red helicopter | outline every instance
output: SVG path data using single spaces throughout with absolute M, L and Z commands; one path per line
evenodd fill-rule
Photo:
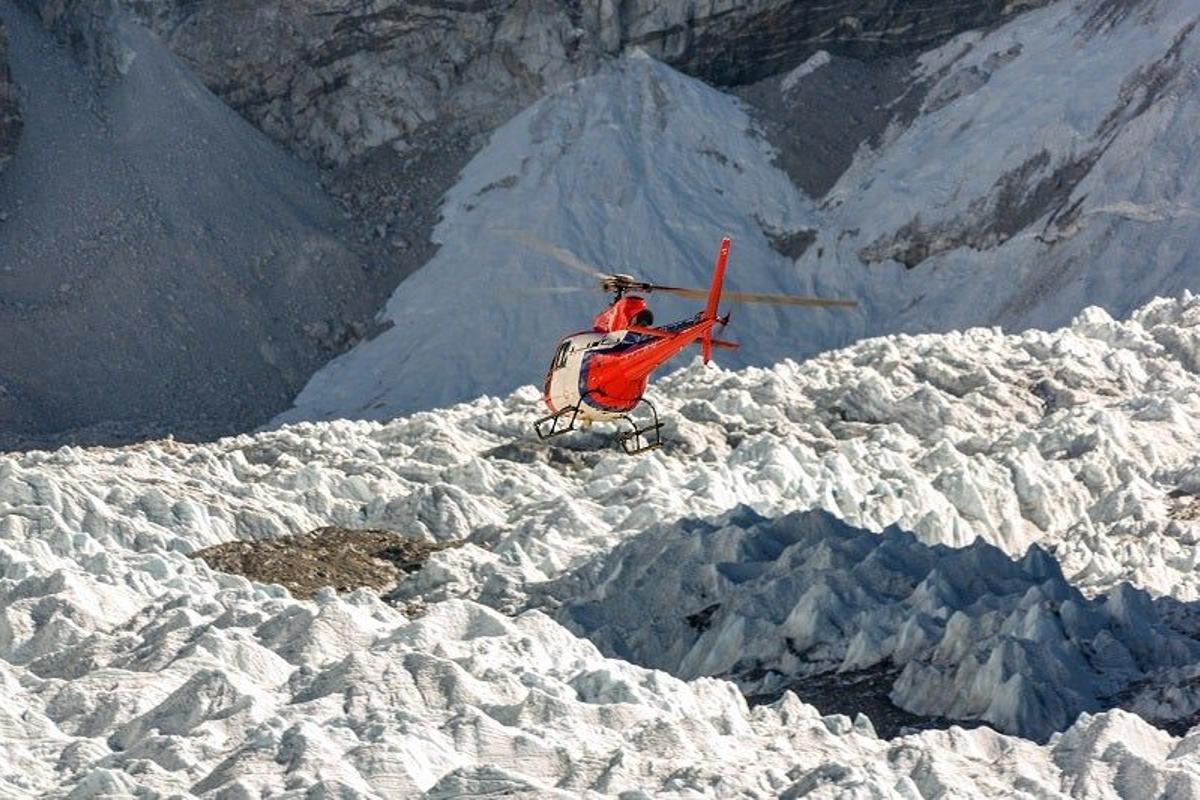
M 632 427 L 617 434 L 617 440 L 629 455 L 660 447 L 662 425 L 654 405 L 643 396 L 651 373 L 693 343 L 700 343 L 704 364 L 710 361 L 713 348 L 735 349 L 738 344 L 713 337 L 714 327 L 728 324 L 729 314 L 717 315 L 732 238 L 727 236 L 721 241 L 709 290 L 665 286 L 638 280 L 627 274 L 604 274 L 586 264 L 568 251 L 523 233 L 519 238 L 566 265 L 598 279 L 600 290 L 614 294 L 611 304 L 594 319 L 591 330 L 562 337 L 544 380 L 544 400 L 551 413 L 533 423 L 536 433 L 542 441 L 573 431 L 581 423 L 624 420 Z M 655 292 L 706 300 L 704 310 L 689 318 L 658 327 L 643 295 Z M 855 307 L 856 301 L 761 293 L 727 292 L 724 296 L 727 301 L 821 307 Z M 630 414 L 642 403 L 649 408 L 653 421 L 640 427 Z

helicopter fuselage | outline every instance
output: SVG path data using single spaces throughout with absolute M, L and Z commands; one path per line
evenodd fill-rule
M 569 335 L 560 340 L 544 382 L 544 401 L 552 413 L 574 408 L 578 410 L 578 419 L 588 421 L 608 421 L 621 418 L 639 404 L 653 371 L 693 343 L 711 338 L 711 332 L 718 319 L 705 313 L 660 327 L 634 324 L 652 320 L 643 298 L 635 296 L 620 297 L 595 319 L 593 330 Z M 716 346 L 732 346 L 728 343 L 715 341 Z

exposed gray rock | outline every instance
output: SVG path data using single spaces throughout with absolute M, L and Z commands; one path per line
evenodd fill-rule
M 989 24 L 1047 0 L 843 0 L 826 4 L 779 0 L 758 0 L 733 7 L 715 0 L 577 0 L 568 4 L 540 0 L 448 0 L 357 2 L 338 0 L 294 0 L 268 8 L 243 0 L 219 0 L 198 4 L 190 0 L 24 0 L 79 47 L 90 63 L 107 70 L 120 68 L 119 48 L 104 46 L 108 3 L 121 2 L 157 32 L 202 78 L 207 86 L 262 129 L 309 159 L 342 165 L 382 145 L 422 146 L 421 135 L 432 122 L 445 135 L 474 137 L 495 127 L 555 85 L 591 72 L 602 58 L 636 47 L 702 79 L 724 86 L 747 83 L 795 66 L 820 48 L 861 59 L 912 53 L 961 31 Z
M 763 230 L 774 250 L 792 259 L 797 259 L 801 257 L 811 244 L 815 241 L 817 232 L 813 229 L 807 228 L 792 232 L 779 233 Z
M 1097 137 L 1107 140 L 1112 138 L 1121 126 L 1145 113 L 1163 96 L 1174 81 L 1178 78 L 1186 65 L 1181 59 L 1183 46 L 1195 32 L 1200 21 L 1199 17 L 1181 29 L 1162 57 L 1141 67 L 1128 77 L 1122 86 L 1116 104 L 1103 121 L 1096 132 Z
M 1089 15 L 1085 23 L 1084 30 L 1088 35 L 1094 35 L 1113 28 L 1121 23 L 1136 11 L 1144 11 L 1154 0 L 1090 0 Z
M 914 59 L 907 57 L 880 59 L 870 62 L 834 55 L 825 64 L 798 81 L 789 80 L 789 74 L 774 76 L 734 90 L 748 104 L 755 122 L 777 152 L 777 165 L 790 175 L 794 183 L 815 199 L 824 196 L 850 165 L 861 144 L 876 146 L 891 121 L 913 116 L 925 96 L 926 83 L 913 80 Z
M 687 0 L 671 2 L 637 0 L 619 4 L 622 46 L 639 46 L 681 70 L 722 86 L 750 83 L 796 66 L 818 50 L 862 60 L 916 53 L 957 33 L 974 28 L 986 27 L 1023 10 L 1047 4 L 1048 0 L 907 0 L 838 0 L 822 3 L 770 0 L 755 0 L 734 6 L 718 0 Z
M 859 250 L 859 257 L 865 265 L 893 259 L 911 269 L 932 256 L 962 247 L 985 250 L 999 246 L 1023 230 L 1039 225 L 1038 241 L 1051 244 L 1073 232 L 1082 198 L 1072 199 L 1075 190 L 1095 166 L 1122 128 L 1151 109 L 1176 83 L 1185 67 L 1181 57 L 1182 47 L 1195 32 L 1200 20 L 1184 26 L 1161 57 L 1135 70 L 1125 81 L 1114 105 L 1095 130 L 1093 143 L 1089 148 L 1056 161 L 1045 149 L 1029 158 L 1016 168 L 999 176 L 988 193 L 974 199 L 959 217 L 930 226 L 917 215 L 891 234 L 879 238 Z M 1019 46 L 987 58 L 982 68 L 971 67 L 954 72 L 939 85 L 939 92 L 926 102 L 923 113 L 931 113 L 986 84 L 992 70 L 1020 54 Z M 1120 3 L 1101 0 L 1094 14 L 1119 21 L 1139 0 L 1126 0 Z M 1098 24 L 1094 15 L 1087 24 Z
M 812 198 L 822 198 L 848 169 L 860 147 L 879 148 L 890 125 L 902 130 L 920 113 L 933 112 L 987 84 L 992 73 L 1021 54 L 1020 44 L 990 55 L 982 65 L 955 69 L 956 58 L 932 75 L 918 77 L 915 56 L 903 55 L 866 59 L 821 53 L 819 66 L 810 68 L 807 63 L 793 72 L 772 76 L 733 90 L 750 105 L 756 124 L 778 152 L 777 163 Z M 927 97 L 931 85 L 939 86 L 936 95 Z M 969 45 L 960 49 L 959 58 L 971 50 Z
M 39 16 L 46 28 L 55 32 L 63 42 L 68 44 L 78 59 L 101 81 L 110 80 L 120 72 L 125 60 L 115 30 L 113 12 L 118 8 L 116 0 L 14 0 Z
M 1050 154 L 1044 150 L 1028 159 L 1016 169 L 1000 176 L 987 194 L 972 201 L 966 213 L 952 221 L 933 226 L 924 225 L 919 215 L 891 235 L 875 241 L 860 250 L 859 257 L 866 265 L 893 258 L 911 269 L 932 256 L 964 246 L 983 251 L 998 246 L 1052 211 L 1051 221 L 1062 227 L 1068 219 L 1060 215 L 1075 188 L 1086 176 L 1101 154 L 1102 147 L 1052 166 Z
M 10 159 L 16 150 L 20 137 L 23 124 L 16 88 L 12 80 L 8 62 L 7 30 L 0 21 L 0 169 Z
M 380 146 L 423 147 L 432 122 L 441 136 L 474 136 L 490 130 L 557 84 L 589 72 L 602 55 L 578 8 L 559 3 L 516 0 L 501 2 L 387 2 L 368 4 L 323 0 L 292 0 L 266 14 L 258 4 L 224 0 L 203 4 L 174 0 L 132 6 L 216 93 L 255 124 L 306 157 L 324 164 L 344 164 Z

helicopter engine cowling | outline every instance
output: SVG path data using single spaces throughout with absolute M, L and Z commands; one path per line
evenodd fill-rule
M 593 328 L 596 332 L 609 332 L 627 329 L 631 325 L 647 327 L 653 324 L 653 316 L 644 298 L 634 295 L 621 297 L 602 312 L 594 319 Z

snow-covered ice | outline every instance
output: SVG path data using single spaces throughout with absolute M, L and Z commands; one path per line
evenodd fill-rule
M 877 534 L 850 527 L 825 512 L 795 513 L 767 521 L 743 508 L 710 521 L 687 520 L 668 526 L 653 526 L 570 575 L 542 589 L 551 598 L 566 597 L 558 618 L 611 654 L 684 677 L 715 675 L 735 677 L 752 695 L 789 682 L 785 679 L 831 670 L 850 671 L 885 665 L 902 670 L 890 696 L 899 707 L 922 715 L 986 721 L 1004 731 L 1043 739 L 1151 674 L 1168 674 L 1200 661 L 1200 641 L 1164 625 L 1146 594 L 1122 583 L 1101 600 L 1088 600 L 1065 581 L 1055 561 L 1035 545 L 1017 562 L 979 539 L 964 548 L 930 547 L 893 527 Z M 1200 693 L 1192 692 L 1157 710 L 1169 718 L 1200 711 Z
M 731 549 L 641 565 L 668 577 L 708 563 L 723 571 L 723 605 L 710 619 L 714 638 L 754 630 L 745 653 L 798 673 L 743 580 L 769 603 L 794 596 L 782 627 L 824 646 L 830 667 L 907 654 L 895 698 L 923 712 L 989 716 L 999 725 L 1036 735 L 1102 703 L 1105 692 L 1141 680 L 1133 709 L 1161 718 L 1195 709 L 1195 691 L 1163 680 L 1194 677 L 1195 599 L 1200 468 L 1194 452 L 1200 409 L 1200 297 L 1154 301 L 1125 322 L 1091 308 L 1064 330 L 1005 336 L 992 329 L 869 340 L 806 362 L 734 371 L 692 365 L 653 385 L 670 430 L 667 448 L 633 459 L 581 433 L 571 449 L 537 445 L 527 427 L 538 411 L 536 389 L 383 422 L 310 423 L 193 446 L 165 440 L 124 448 L 15 453 L 0 457 L 0 712 L 0 785 L 9 797 L 190 793 L 215 797 L 459 796 L 506 790 L 520 795 L 735 796 L 1194 796 L 1200 792 L 1200 739 L 1172 737 L 1123 710 L 1083 715 L 1043 746 L 986 729 L 927 732 L 890 741 L 877 739 L 866 718 L 826 717 L 787 694 L 774 706 L 749 709 L 734 684 L 714 677 L 687 680 L 610 657 L 551 618 L 596 597 L 595 573 L 623 586 L 612 568 L 647 544 L 681 548 L 686 530 L 722 530 Z M 383 528 L 466 545 L 436 553 L 399 593 L 428 601 L 428 614 L 414 620 L 366 592 L 297 601 L 283 589 L 212 571 L 186 554 L 213 543 L 307 531 L 326 524 Z M 824 508 L 834 535 L 758 552 L 759 571 L 739 547 L 788 529 L 790 512 Z M 688 677 L 726 666 L 718 644 L 662 665 Z M 690 585 L 663 585 L 681 603 L 664 627 L 698 611 Z M 876 582 L 853 592 L 821 590 L 874 565 Z M 808 596 L 786 592 L 790 564 L 816 588 Z M 866 555 L 857 573 L 835 543 Z M 973 671 L 962 646 L 982 648 Z M 986 562 L 987 577 L 961 574 Z M 979 696 L 1005 701 L 981 710 Z

